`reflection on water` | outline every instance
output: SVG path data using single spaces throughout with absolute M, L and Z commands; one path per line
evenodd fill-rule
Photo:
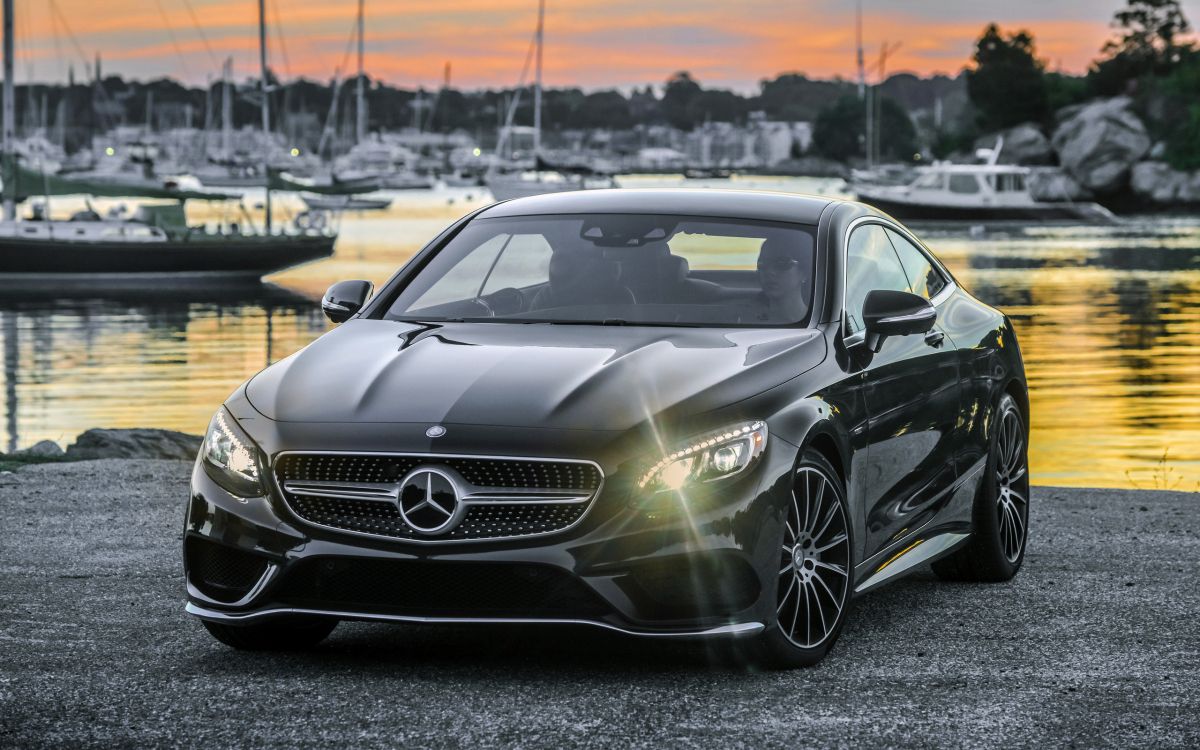
M 1012 315 L 1025 354 L 1033 409 L 1032 464 L 1034 480 L 1040 484 L 1200 488 L 1200 220 L 1142 219 L 1122 228 L 1029 228 L 971 236 L 962 231 L 930 230 L 920 232 L 970 290 Z M 92 289 L 0 290 L 0 324 L 5 412 L 3 449 L 10 450 L 47 438 L 66 444 L 87 427 L 156 426 L 201 433 L 216 406 L 247 376 L 303 346 L 328 328 L 315 303 L 332 280 L 363 277 L 380 284 L 440 229 L 487 198 L 478 190 L 402 193 L 388 212 L 345 216 L 335 258 L 280 274 L 261 288 L 225 292 L 172 290 L 101 291 Z M 735 186 L 832 192 L 837 183 L 761 178 Z M 192 220 L 213 219 L 198 212 Z

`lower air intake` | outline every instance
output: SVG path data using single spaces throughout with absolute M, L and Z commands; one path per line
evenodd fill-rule
M 369 560 L 326 558 L 309 558 L 299 562 L 285 575 L 273 597 L 288 605 L 326 609 L 336 607 L 362 611 L 421 616 L 462 617 L 555 617 L 570 618 L 603 616 L 609 610 L 592 590 L 572 574 L 548 565 L 400 560 Z
M 268 564 L 267 559 L 256 554 L 203 539 L 189 537 L 184 545 L 188 579 L 203 594 L 217 601 L 229 603 L 235 602 L 247 595 L 264 575 Z

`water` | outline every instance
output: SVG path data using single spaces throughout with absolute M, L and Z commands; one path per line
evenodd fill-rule
M 1032 478 L 1040 484 L 1200 490 L 1200 218 L 1141 218 L 1118 228 L 1024 228 L 973 236 L 965 230 L 918 231 L 969 289 L 1012 315 L 1026 359 L 1033 413 Z M 441 228 L 488 198 L 481 189 L 399 193 L 388 212 L 345 216 L 335 258 L 276 275 L 263 289 L 222 294 L 155 290 L 101 294 L 85 290 L 0 291 L 0 333 L 5 401 L 4 450 L 49 438 L 65 444 L 88 427 L 162 427 L 200 434 L 216 406 L 248 375 L 305 345 L 329 327 L 315 304 L 330 282 L 348 277 L 382 282 Z M 840 180 L 752 178 L 733 181 L 732 186 L 833 193 L 840 189 Z M 682 184 L 682 180 L 631 177 L 624 184 Z M 212 219 L 202 207 L 191 207 L 193 220 Z M 729 182 L 687 181 L 688 185 L 729 186 Z M 284 202 L 284 210 L 297 211 L 300 205 Z

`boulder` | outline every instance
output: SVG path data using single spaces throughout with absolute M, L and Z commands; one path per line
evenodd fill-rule
M 1065 202 L 1090 200 L 1093 194 L 1081 185 L 1073 178 L 1060 169 L 1051 168 L 1034 170 L 1027 178 L 1027 185 L 1031 195 L 1035 200 L 1051 202 Z
M 16 455 L 42 457 L 49 458 L 56 457 L 60 457 L 64 455 L 64 451 L 56 442 L 49 440 L 42 440 L 27 448 L 16 452 Z
M 1035 123 L 1024 123 L 1003 131 L 980 137 L 974 143 L 974 149 L 993 149 L 1000 137 L 1004 138 L 999 160 L 1001 164 L 1042 165 L 1053 163 L 1054 151 L 1049 140 Z
M 1173 169 L 1165 163 L 1156 161 L 1141 161 L 1131 169 L 1130 188 L 1138 196 L 1153 203 L 1164 205 L 1173 205 L 1193 203 L 1200 203 L 1200 171 L 1190 173 Z
M 1051 140 L 1063 169 L 1082 186 L 1098 193 L 1116 192 L 1126 185 L 1132 167 L 1147 154 L 1152 144 L 1142 121 L 1129 109 L 1131 101 L 1128 97 L 1117 97 L 1067 108 L 1059 112 L 1059 123 Z
M 136 429 L 91 429 L 79 435 L 74 443 L 66 448 L 66 457 L 76 459 L 127 458 L 177 459 L 192 460 L 197 456 L 203 437 L 169 430 L 140 428 Z

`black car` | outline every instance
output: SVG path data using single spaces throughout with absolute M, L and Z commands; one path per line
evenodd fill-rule
M 846 620 L 851 598 L 928 563 L 944 579 L 1007 581 L 1022 565 L 1028 524 L 1027 387 L 1011 321 L 967 292 L 909 230 L 863 203 L 794 195 L 712 190 L 599 190 L 517 199 L 478 210 L 445 230 L 372 296 L 369 282 L 345 281 L 330 288 L 322 307 L 341 326 L 251 378 L 216 412 L 194 469 L 184 540 L 188 609 L 218 640 L 238 648 L 296 648 L 318 643 L 342 620 L 438 623 L 575 623 L 643 636 L 723 638 L 743 658 L 778 666 L 812 665 L 832 647 Z

